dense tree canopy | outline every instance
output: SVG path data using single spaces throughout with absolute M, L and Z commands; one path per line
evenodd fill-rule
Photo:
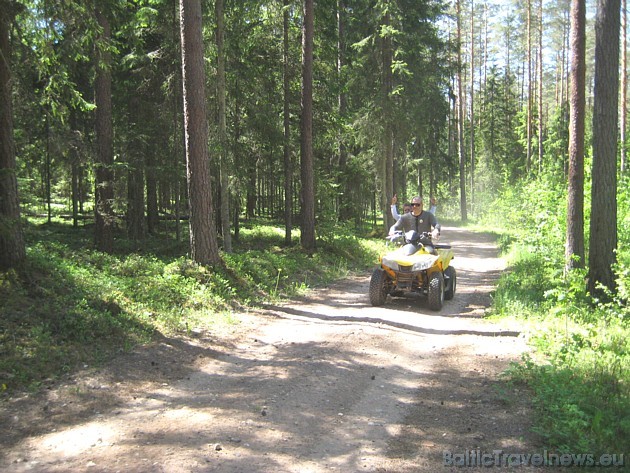
M 220 248 L 230 252 L 232 233 L 237 237 L 240 220 L 263 216 L 285 222 L 289 245 L 293 225 L 322 235 L 337 222 L 350 222 L 361 229 L 385 229 L 391 223 L 388 203 L 393 193 L 402 202 L 417 194 L 439 198 L 441 216 L 479 215 L 502 189 L 533 176 L 549 175 L 554 181 L 567 183 L 570 78 L 569 1 L 453 2 L 438 0 L 319 0 L 312 5 L 314 26 L 311 106 L 312 185 L 300 166 L 305 108 L 302 104 L 304 4 L 295 0 L 227 0 L 201 3 L 205 98 L 209 131 L 207 142 L 212 206 L 201 218 L 212 220 Z M 96 246 L 111 252 L 110 229 L 123 228 L 134 241 L 159 232 L 163 222 L 174 222 L 177 239 L 182 238 L 180 222 L 193 215 L 191 190 L 186 184 L 184 117 L 179 4 L 174 0 L 149 0 L 92 2 L 88 1 L 21 0 L 4 2 L 16 14 L 3 17 L 12 51 L 10 58 L 15 169 L 22 212 L 72 216 L 75 224 L 96 215 Z M 592 84 L 594 57 L 586 57 L 585 84 Z M 589 20 L 586 30 L 587 51 L 592 55 L 593 24 Z M 312 203 L 305 199 L 303 184 L 313 188 Z M 587 3 L 587 18 L 592 19 L 595 5 Z M 584 139 L 590 144 L 590 129 L 587 125 Z

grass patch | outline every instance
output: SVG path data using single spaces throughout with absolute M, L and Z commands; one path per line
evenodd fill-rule
M 530 251 L 531 245 L 522 242 L 512 247 L 509 269 L 500 280 L 495 296 L 494 315 L 514 317 L 528 321 L 533 326 L 530 340 L 535 348 L 533 355 L 525 357 L 521 363 L 512 366 L 508 373 L 514 381 L 527 384 L 532 390 L 537 414 L 535 428 L 545 441 L 547 448 L 565 453 L 588 452 L 599 454 L 628 452 L 630 445 L 630 316 L 626 300 L 618 297 L 605 304 L 590 300 L 585 291 L 585 271 L 575 271 L 567 279 L 563 278 L 557 269 L 561 262 L 549 257 L 549 253 Z
M 509 267 L 499 281 L 492 310 L 496 317 L 514 317 L 523 320 L 530 329 L 534 352 L 508 371 L 515 382 L 526 383 L 531 389 L 536 410 L 535 428 L 541 435 L 548 450 L 566 453 L 627 453 L 630 449 L 630 308 L 630 250 L 630 195 L 627 177 L 621 176 L 617 194 L 618 262 L 615 268 L 617 292 L 607 294 L 606 300 L 592 300 L 587 291 L 586 270 L 576 270 L 564 275 L 564 260 L 567 214 L 567 192 L 565 179 L 559 179 L 551 173 L 510 186 L 489 206 L 485 223 L 492 225 L 501 222 L 505 236 L 499 239 L 503 251 L 508 255 Z M 587 199 L 584 205 L 588 217 L 590 191 L 586 193 Z M 588 247 L 589 237 L 587 224 L 585 238 Z
M 163 237 L 146 239 L 141 246 L 118 236 L 115 246 L 118 251 L 111 256 L 92 249 L 92 227 L 74 228 L 63 222 L 44 224 L 31 221 L 26 228 L 28 261 L 20 271 L 0 273 L 0 382 L 0 392 L 7 393 L 17 389 L 37 387 L 42 380 L 73 370 L 77 365 L 98 363 L 114 354 L 150 340 L 157 332 L 171 335 L 186 332 L 195 328 L 211 329 L 216 324 L 233 322 L 232 311 L 292 296 L 303 291 L 373 265 L 382 243 L 361 238 L 337 229 L 334 235 L 319 238 L 317 251 L 311 258 L 299 248 L 297 234 L 293 246 L 284 247 L 284 229 L 264 221 L 250 222 L 242 227 L 238 241 L 234 241 L 234 253 L 223 255 L 225 265 L 217 268 L 201 267 L 186 257 L 187 244 Z

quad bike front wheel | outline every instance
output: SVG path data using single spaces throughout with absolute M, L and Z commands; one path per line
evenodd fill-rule
M 443 305 L 445 296 L 444 291 L 444 279 L 443 275 L 441 271 L 435 271 L 429 276 L 428 299 L 428 305 L 431 310 L 437 311 L 441 309 Z
M 456 271 L 454 267 L 450 266 L 444 271 L 445 284 L 445 288 L 444 295 L 445 300 L 453 300 L 456 290 Z
M 380 306 L 384 304 L 388 293 L 388 277 L 385 271 L 380 268 L 375 268 L 372 274 L 370 282 L 369 293 L 370 301 L 373 306 Z

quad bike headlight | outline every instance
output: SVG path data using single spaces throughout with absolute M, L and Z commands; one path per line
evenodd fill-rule
M 395 271 L 399 271 L 399 263 L 394 260 L 387 258 L 382 258 L 382 264 L 387 267 Z

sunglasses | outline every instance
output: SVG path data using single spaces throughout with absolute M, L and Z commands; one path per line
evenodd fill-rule
M 422 204 L 420 203 L 413 203 L 412 206 L 417 207 L 422 206 Z

